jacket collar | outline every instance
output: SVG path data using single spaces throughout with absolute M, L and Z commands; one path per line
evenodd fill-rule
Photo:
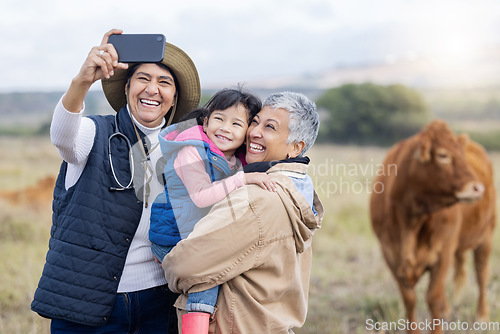
M 126 106 L 124 106 L 116 115 L 118 119 L 118 123 L 115 127 L 115 131 L 119 131 L 128 137 L 132 145 L 138 141 L 130 115 Z M 139 134 L 141 139 L 142 139 L 146 136 L 137 126 L 137 130 Z
M 291 167 L 287 166 L 288 164 L 301 165 L 307 170 L 307 167 L 310 161 L 309 157 L 295 157 L 297 158 L 283 159 L 285 160 L 267 161 L 258 162 L 247 164 L 244 168 L 244 173 L 257 172 L 264 172 L 268 171 L 277 165 L 282 165 L 277 169 L 281 170 L 285 170 Z M 299 168 L 298 166 L 294 168 Z
M 127 108 L 127 106 L 123 106 L 117 114 L 116 116 L 118 119 L 118 125 L 115 125 L 115 132 L 117 131 L 122 133 L 129 139 L 132 146 L 138 142 L 137 135 L 135 131 L 133 121 Z M 136 126 L 137 131 L 142 142 L 147 155 L 149 152 L 149 147 L 151 147 L 151 144 L 149 140 L 146 135 L 142 132 L 140 128 Z

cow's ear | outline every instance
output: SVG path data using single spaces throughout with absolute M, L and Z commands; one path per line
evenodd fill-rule
M 458 136 L 458 140 L 461 145 L 461 146 L 465 148 L 470 140 L 470 138 L 467 133 L 463 133 Z
M 415 158 L 421 162 L 421 163 L 425 163 L 431 160 L 431 141 L 427 138 L 421 138 L 417 147 L 417 149 L 415 153 Z

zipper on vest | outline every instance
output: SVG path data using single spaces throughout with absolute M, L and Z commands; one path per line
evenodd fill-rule
M 127 309 L 128 307 L 129 301 L 129 297 L 127 293 L 123 293 L 125 301 L 127 305 Z

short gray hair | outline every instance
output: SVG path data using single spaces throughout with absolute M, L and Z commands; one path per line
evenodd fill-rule
M 310 100 L 303 94 L 286 91 L 285 92 L 277 93 L 270 95 L 265 101 L 263 105 L 265 107 L 267 106 L 273 109 L 284 109 L 288 111 L 290 116 L 289 121 L 289 134 L 287 144 L 297 142 L 304 141 L 305 145 L 299 156 L 301 156 L 315 143 L 319 128 L 319 117 L 315 103 Z

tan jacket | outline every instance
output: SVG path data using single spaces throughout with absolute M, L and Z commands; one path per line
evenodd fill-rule
M 287 175 L 303 177 L 307 170 L 307 165 L 298 163 L 289 163 L 274 165 L 267 173 L 278 183 L 278 193 L 269 192 L 254 184 L 238 189 L 214 206 L 208 215 L 200 221 L 187 239 L 183 240 L 168 254 L 162 264 L 171 290 L 182 293 L 175 306 L 183 310 L 187 300 L 187 293 L 201 291 L 220 285 L 216 309 L 210 325 L 210 333 L 274 333 L 292 333 L 291 329 L 302 326 L 305 322 L 308 302 L 308 294 L 312 255 L 311 243 L 314 231 L 320 227 L 324 208 L 314 192 L 315 216 L 310 206 Z

